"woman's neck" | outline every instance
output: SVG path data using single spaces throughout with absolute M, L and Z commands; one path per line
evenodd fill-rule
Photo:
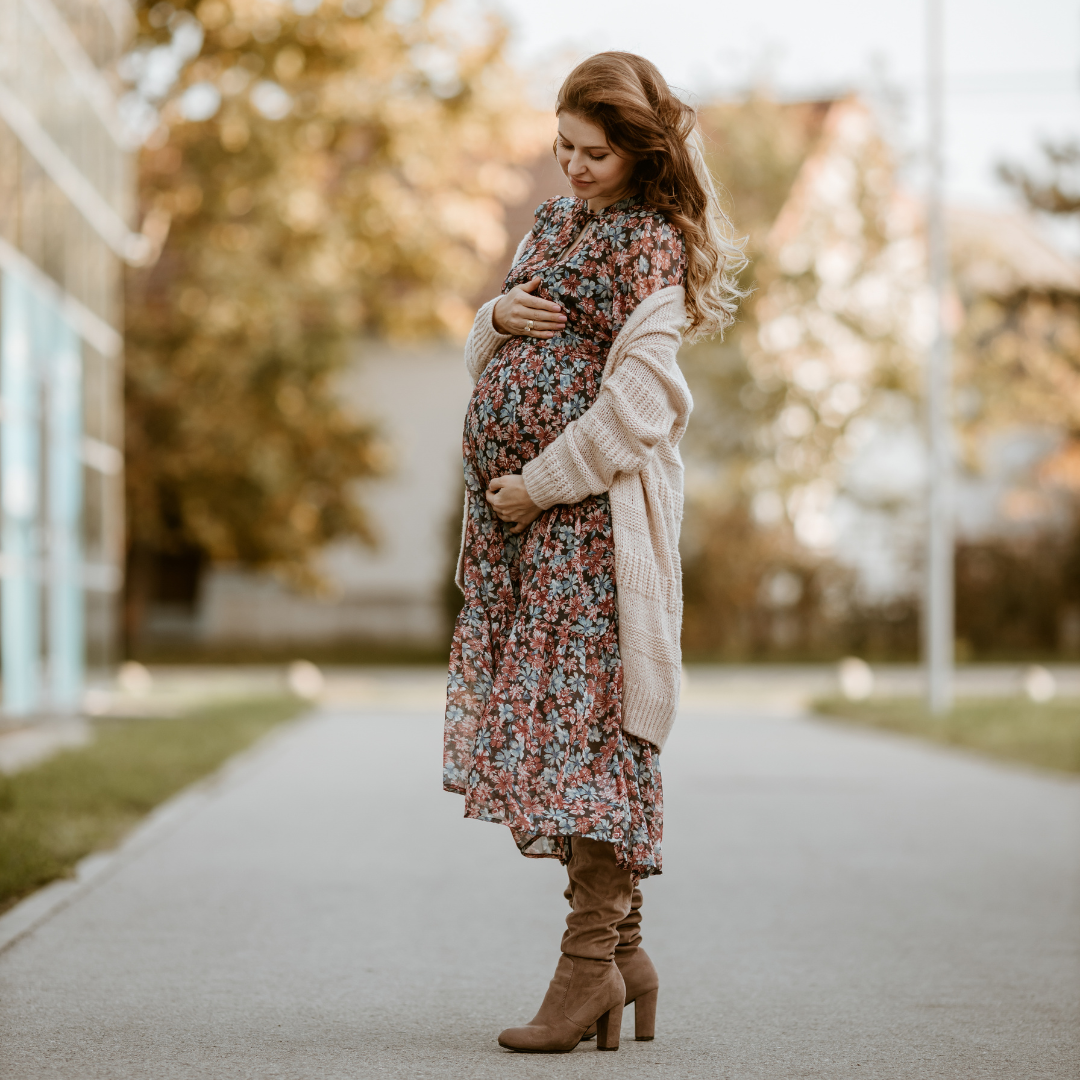
M 587 200 L 587 205 L 590 211 L 595 213 L 602 210 L 635 194 L 636 189 L 627 189 L 612 196 L 599 196 L 595 198 Z

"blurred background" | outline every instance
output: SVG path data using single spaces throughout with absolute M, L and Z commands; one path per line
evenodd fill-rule
M 686 438 L 684 674 L 678 724 L 663 756 L 672 847 L 650 927 L 681 983 L 674 1042 L 647 1042 L 623 1074 L 729 1075 L 732 1060 L 775 1076 L 785 1061 L 845 1063 L 873 1076 L 1076 1076 L 1075 899 L 1080 728 L 1080 10 L 1073 0 L 673 0 L 543 0 L 0 0 L 0 949 L 6 986 L 0 1073 L 24 1075 L 174 1075 L 175 1063 L 267 1060 L 266 1076 L 318 1060 L 321 1075 L 361 1075 L 372 1053 L 396 1075 L 489 1075 L 494 1019 L 542 982 L 546 902 L 498 830 L 460 830 L 460 804 L 439 791 L 440 740 L 463 492 L 460 439 L 470 388 L 461 349 L 478 305 L 497 293 L 537 204 L 568 189 L 551 153 L 556 88 L 576 62 L 604 48 L 644 53 L 699 110 L 710 163 L 749 255 L 746 302 L 727 336 L 680 352 L 696 405 Z M 952 498 L 956 698 L 949 710 L 923 706 L 922 633 L 929 467 L 925 387 L 939 312 L 953 341 Z M 929 106 L 943 101 L 948 283 L 938 305 L 928 265 Z M 944 14 L 943 96 L 927 94 L 928 10 Z M 503 940 L 534 960 L 507 968 Z
M 120 662 L 442 661 L 458 599 L 451 578 L 460 522 L 462 418 L 470 390 L 460 349 L 478 303 L 496 293 L 536 204 L 567 189 L 551 153 L 554 90 L 574 62 L 605 47 L 647 54 L 699 109 L 713 168 L 750 255 L 750 297 L 726 338 L 684 349 L 680 357 L 697 405 L 684 448 L 687 472 L 685 653 L 689 661 L 910 661 L 917 658 L 927 465 L 922 408 L 925 358 L 933 328 L 925 234 L 925 30 L 921 5 L 769 0 L 750 6 L 686 0 L 663 12 L 641 2 L 525 5 L 494 0 L 160 0 L 0 0 L 0 445 L 3 709 L 8 717 L 77 711 Z M 1080 19 L 1064 0 L 953 2 L 946 4 L 946 187 L 955 365 L 956 652 L 961 660 L 1058 661 L 1080 656 Z

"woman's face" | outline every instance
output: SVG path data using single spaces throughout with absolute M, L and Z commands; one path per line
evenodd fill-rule
M 591 210 L 599 210 L 619 200 L 632 192 L 631 179 L 635 164 L 634 160 L 621 156 L 610 147 L 603 129 L 572 113 L 563 111 L 560 115 L 556 152 L 559 162 L 570 182 L 575 196 L 587 200 Z

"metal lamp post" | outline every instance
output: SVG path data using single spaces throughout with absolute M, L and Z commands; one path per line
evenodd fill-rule
M 927 0 L 927 75 L 928 153 L 927 228 L 929 280 L 933 300 L 934 332 L 928 358 L 926 387 L 929 460 L 923 615 L 923 649 L 927 705 L 930 713 L 941 714 L 951 710 L 953 698 L 954 612 L 952 492 L 951 385 L 951 348 L 945 310 L 948 275 L 948 255 L 943 203 L 944 141 L 944 0 Z

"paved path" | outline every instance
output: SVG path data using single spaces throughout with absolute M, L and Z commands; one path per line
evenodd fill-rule
M 1078 1076 L 1080 784 L 872 733 L 788 715 L 693 713 L 681 717 L 663 761 L 667 794 L 666 875 L 645 885 L 646 939 L 663 979 L 657 1040 L 601 1055 L 588 1043 L 566 1057 L 517 1056 L 498 1049 L 497 1031 L 532 1015 L 553 968 L 564 914 L 561 867 L 518 857 L 503 827 L 460 820 L 461 801 L 438 790 L 439 720 L 434 712 L 366 712 L 334 705 L 273 739 L 206 795 L 186 800 L 169 822 L 138 838 L 95 884 L 0 956 L 0 1077 L 88 1080 L 419 1078 L 859 1078 L 1035 1080 Z

